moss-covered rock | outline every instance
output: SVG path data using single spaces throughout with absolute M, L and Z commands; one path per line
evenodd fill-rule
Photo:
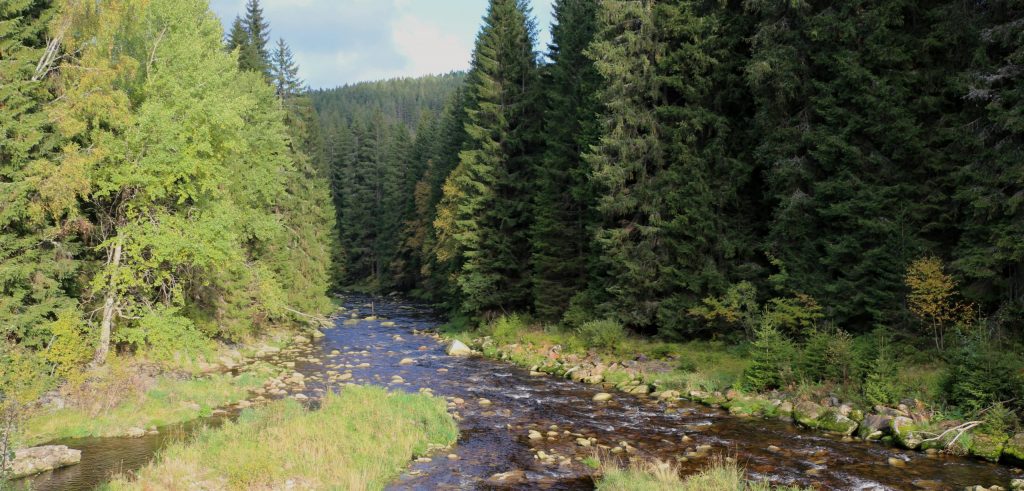
M 994 462 L 998 461 L 1003 452 L 1004 447 L 1008 439 L 1008 435 L 1002 434 L 971 433 L 970 440 L 969 453 L 974 456 Z
M 704 394 L 699 400 L 701 403 L 709 405 L 720 405 L 728 401 L 722 394 L 718 392 L 713 393 L 708 393 Z
M 818 417 L 817 424 L 819 429 L 832 433 L 848 436 L 852 435 L 858 429 L 858 423 L 834 410 L 827 410 Z
M 825 408 L 818 404 L 808 401 L 801 401 L 794 406 L 792 415 L 797 424 L 810 428 L 815 429 L 819 427 L 818 419 L 825 412 Z
M 896 443 L 905 448 L 910 449 L 918 449 L 924 439 L 928 438 L 929 434 L 924 427 L 908 417 L 902 416 L 896 416 L 890 422 L 890 430 Z
M 891 417 L 885 415 L 875 414 L 869 414 L 864 417 L 859 426 L 858 431 L 858 436 L 867 440 L 876 440 L 880 439 L 888 433 L 890 428 Z
M 1019 463 L 1024 463 L 1024 433 L 1018 433 L 1007 441 L 1003 448 L 1003 455 L 1009 459 L 1013 460 Z

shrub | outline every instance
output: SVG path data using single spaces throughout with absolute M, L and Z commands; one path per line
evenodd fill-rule
M 848 333 L 840 329 L 832 328 L 825 329 L 812 329 L 809 334 L 800 354 L 799 361 L 799 375 L 809 380 L 819 382 L 828 380 L 845 383 L 849 382 L 854 375 L 856 355 L 854 342 L 854 338 Z
M 562 321 L 565 325 L 575 329 L 581 327 L 586 323 L 595 319 L 596 306 L 598 302 L 593 293 L 589 290 L 585 290 L 577 294 L 571 299 L 570 304 L 563 316 Z
M 171 361 L 178 355 L 184 355 L 191 360 L 199 355 L 208 353 L 210 349 L 209 341 L 188 318 L 178 314 L 177 309 L 160 307 L 146 313 L 135 325 L 117 330 L 115 340 L 133 345 L 139 351 L 158 361 Z
M 527 328 L 527 322 L 523 317 L 518 314 L 501 315 L 491 323 L 489 327 L 490 334 L 498 344 L 509 344 L 514 343 Z
M 1020 396 L 1024 393 L 1024 360 L 1012 350 L 1002 349 L 980 330 L 961 335 L 956 347 L 951 354 L 948 375 L 943 385 L 948 398 L 948 402 L 958 406 L 966 412 L 979 412 L 1000 401 L 1015 401 L 1015 408 L 1021 408 Z
M 619 322 L 612 320 L 597 320 L 584 323 L 578 330 L 578 334 L 588 346 L 610 350 L 614 349 L 626 339 L 626 333 L 624 328 Z
M 53 339 L 44 353 L 45 360 L 55 366 L 55 374 L 64 379 L 80 374 L 80 368 L 90 360 L 94 347 L 86 335 L 80 313 L 75 309 L 68 309 L 58 313 L 56 321 L 50 323 L 49 329 Z
M 787 338 L 770 322 L 765 319 L 755 332 L 756 338 L 751 348 L 751 365 L 744 371 L 743 385 L 747 390 L 760 391 L 781 387 L 786 380 L 788 373 L 792 371 L 791 360 L 795 350 L 791 341 Z

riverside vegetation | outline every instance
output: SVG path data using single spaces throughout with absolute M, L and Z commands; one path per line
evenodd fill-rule
M 880 416 L 896 431 L 862 435 L 1013 463 L 1023 458 L 1020 412 L 1024 407 L 1024 297 L 1022 175 L 1024 160 L 1024 6 L 1020 1 L 716 2 L 633 0 L 556 0 L 552 42 L 542 58 L 535 50 L 537 29 L 526 0 L 489 0 L 469 72 L 311 92 L 303 86 L 286 42 L 272 43 L 258 0 L 251 0 L 226 35 L 204 0 L 10 0 L 0 5 L 0 358 L 0 475 L 14 448 L 56 436 L 118 433 L 202 415 L 275 374 L 197 377 L 227 352 L 260 344 L 275 329 L 311 329 L 333 311 L 329 288 L 406 292 L 448 307 L 456 331 L 474 330 L 499 342 L 485 348 L 542 369 L 547 359 L 620 363 L 601 382 L 675 390 L 744 412 L 774 414 L 785 402 L 822 413 L 805 421 Z M 218 452 L 209 439 L 180 451 L 181 462 Z M 148 415 L 130 423 L 92 417 L 105 410 Z M 153 371 L 141 393 L 126 389 L 139 366 Z M 305 420 L 313 417 L 284 404 L 274 411 Z M 233 483 L 230 468 L 201 471 Z

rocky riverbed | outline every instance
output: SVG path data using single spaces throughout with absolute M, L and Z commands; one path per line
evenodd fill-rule
M 477 356 L 449 356 L 446 342 L 426 332 L 441 321 L 428 308 L 400 301 L 350 297 L 344 317 L 320 336 L 309 336 L 280 351 L 265 353 L 263 359 L 285 370 L 245 400 L 225 409 L 229 414 L 269 399 L 291 397 L 312 404 L 326 391 L 341 390 L 348 384 L 375 384 L 409 392 L 423 391 L 445 398 L 462 431 L 457 445 L 415 462 L 391 487 L 395 489 L 538 489 L 592 489 L 592 469 L 584 461 L 598 452 L 612 458 L 657 458 L 678 463 L 683 470 L 697 470 L 713 458 L 735 459 L 757 479 L 829 489 L 960 489 L 975 485 L 1008 487 L 1016 475 L 1007 467 L 970 459 L 905 450 L 802 429 L 784 421 L 735 416 L 723 409 L 638 390 L 631 394 L 596 385 L 589 385 Z M 124 445 L 121 462 L 145 461 L 159 446 L 156 436 L 135 439 L 99 439 L 59 442 L 84 452 L 81 465 L 42 474 L 33 481 L 33 489 L 90 489 L 103 480 L 90 470 L 89 456 L 103 445 L 106 462 L 117 458 L 116 447 Z M 60 478 L 69 471 L 93 477 L 74 481 Z M 153 448 L 139 449 L 140 442 L 154 443 Z

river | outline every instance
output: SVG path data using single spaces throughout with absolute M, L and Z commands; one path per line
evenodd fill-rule
M 595 438 L 597 444 L 630 447 L 626 455 L 673 461 L 691 451 L 703 455 L 681 463 L 686 471 L 698 469 L 716 456 L 736 459 L 755 479 L 767 479 L 778 484 L 795 484 L 842 490 L 960 489 L 969 485 L 1008 485 L 1012 475 L 1006 467 L 970 459 L 912 452 L 873 443 L 847 442 L 779 421 L 734 417 L 725 411 L 683 401 L 671 405 L 648 398 L 617 393 L 608 404 L 591 401 L 600 388 L 549 376 L 537 376 L 507 363 L 478 357 L 460 358 L 446 356 L 443 343 L 430 336 L 413 333 L 436 327 L 442 320 L 428 307 L 400 300 L 349 296 L 345 308 L 361 317 L 375 314 L 380 320 L 343 323 L 345 317 L 311 344 L 279 354 L 271 362 L 295 361 L 294 370 L 306 375 L 305 394 L 314 399 L 327 390 L 343 389 L 343 384 L 328 382 L 327 371 L 340 364 L 369 366 L 353 369 L 354 382 L 377 384 L 414 392 L 427 387 L 436 395 L 465 401 L 452 407 L 459 417 L 460 437 L 456 447 L 427 461 L 416 462 L 390 486 L 394 489 L 490 489 L 487 479 L 494 474 L 517 470 L 525 482 L 507 487 L 526 489 L 593 489 L 588 467 L 581 461 L 595 450 L 578 445 L 577 438 Z M 84 451 L 82 464 L 45 474 L 30 480 L 33 491 L 92 489 L 117 472 L 134 470 L 148 462 L 163 444 L 190 432 L 196 423 L 162 430 L 160 435 L 138 439 L 81 439 L 58 442 Z M 890 456 L 907 461 L 906 467 L 889 466 Z M 529 430 L 537 430 L 546 437 L 539 440 L 528 439 Z M 535 458 L 539 450 L 556 458 L 547 461 Z M 402 358 L 413 358 L 412 365 L 399 365 Z M 454 453 L 459 459 L 447 459 L 446 453 Z M 392 383 L 396 375 L 404 382 Z

